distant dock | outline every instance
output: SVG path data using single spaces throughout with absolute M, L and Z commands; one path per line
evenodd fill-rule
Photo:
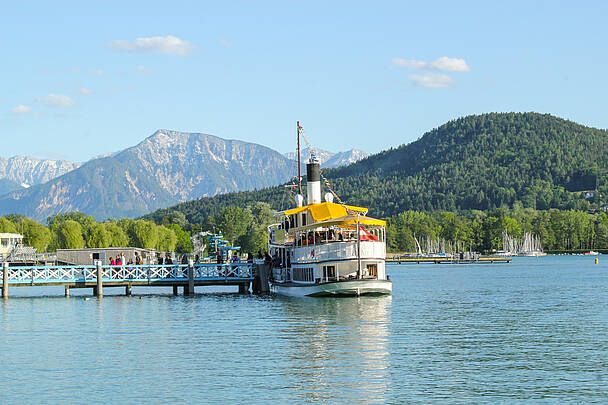
M 483 256 L 475 258 L 468 258 L 464 259 L 448 257 L 423 257 L 387 258 L 386 263 L 405 264 L 461 264 L 490 263 L 509 263 L 513 260 L 507 257 L 487 256 Z

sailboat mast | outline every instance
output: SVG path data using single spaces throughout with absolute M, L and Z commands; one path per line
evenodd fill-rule
M 297 122 L 297 154 L 298 174 L 298 192 L 301 196 L 302 195 L 301 176 L 301 166 L 300 161 L 301 163 L 300 152 L 300 132 L 301 128 L 298 120 Z

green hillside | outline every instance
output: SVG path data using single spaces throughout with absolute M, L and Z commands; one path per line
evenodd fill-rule
M 440 210 L 450 211 L 475 209 L 486 210 L 502 207 L 523 206 L 542 210 L 552 208 L 585 210 L 596 207 L 603 202 L 600 196 L 587 201 L 581 191 L 599 189 L 603 195 L 607 193 L 606 175 L 608 167 L 607 131 L 587 127 L 546 114 L 530 113 L 491 113 L 461 118 L 447 123 L 427 133 L 415 142 L 379 153 L 352 165 L 324 172 L 333 188 L 346 203 L 369 207 L 371 215 L 378 217 L 389 217 L 407 210 L 429 211 Z M 183 212 L 191 223 L 201 223 L 209 215 L 214 215 L 223 207 L 229 205 L 243 206 L 252 201 L 268 201 L 276 210 L 291 206 L 283 188 L 276 187 L 252 192 L 232 193 L 211 198 L 203 198 L 149 214 L 148 218 L 158 220 L 175 210 Z

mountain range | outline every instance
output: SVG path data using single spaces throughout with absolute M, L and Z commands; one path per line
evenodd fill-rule
M 428 211 L 488 210 L 504 207 L 527 207 L 544 210 L 553 208 L 564 209 L 599 210 L 605 202 L 603 195 L 608 195 L 608 131 L 588 127 L 547 114 L 531 113 L 490 113 L 459 118 L 430 131 L 417 140 L 368 157 L 350 165 L 324 171 L 333 190 L 348 204 L 368 207 L 373 217 L 389 217 L 408 210 Z M 254 201 L 268 202 L 276 210 L 289 208 L 294 204 L 278 186 L 261 190 L 226 194 L 184 203 L 149 214 L 146 218 L 159 221 L 174 211 L 182 212 L 191 223 L 204 223 L 207 217 L 217 215 L 222 208 L 231 205 L 243 207 Z
M 34 185 L 43 183 L 64 174 L 81 166 L 81 163 L 74 163 L 64 160 L 52 160 L 23 156 L 15 156 L 10 158 L 6 158 L 0 157 L 0 195 Z
M 35 159 L 18 157 L 0 161 L 0 190 L 7 190 L 0 198 L 0 215 L 18 213 L 43 221 L 48 217 L 58 213 L 78 211 L 94 216 L 98 220 L 109 218 L 136 217 L 157 209 L 189 200 L 235 191 L 258 189 L 284 183 L 296 174 L 295 162 L 278 152 L 257 144 L 224 139 L 208 134 L 159 130 L 137 145 L 130 148 L 79 164 L 62 161 L 40 161 L 36 164 Z M 338 159 L 354 159 L 353 153 L 329 154 Z M 2 167 L 7 174 L 1 178 Z
M 348 165 L 354 163 L 367 157 L 369 155 L 365 152 L 357 149 L 353 149 L 343 152 L 335 153 L 315 148 L 314 153 L 323 168 L 335 168 Z M 313 150 L 310 148 L 306 148 L 301 151 L 300 158 L 301 164 L 305 165 L 308 161 Z M 297 152 L 291 152 L 284 154 L 288 159 L 297 161 Z

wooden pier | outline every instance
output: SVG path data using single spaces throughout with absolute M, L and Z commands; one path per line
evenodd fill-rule
M 386 263 L 407 264 L 461 264 L 484 263 L 510 263 L 513 259 L 505 257 L 484 256 L 472 259 L 463 259 L 447 257 L 421 257 L 415 258 L 411 257 L 401 258 L 394 258 L 386 259 Z
M 81 266 L 10 266 L 5 261 L 2 268 L 2 293 L 4 298 L 8 297 L 8 287 L 52 286 L 65 286 L 65 296 L 69 296 L 71 288 L 91 288 L 95 296 L 103 296 L 103 288 L 120 287 L 125 288 L 125 294 L 130 296 L 133 286 L 159 287 L 164 286 L 173 287 L 173 292 L 176 296 L 180 287 L 185 295 L 194 295 L 194 288 L 198 286 L 222 286 L 231 285 L 238 286 L 239 293 L 248 293 L 251 282 L 255 280 L 253 263 L 203 264 L 198 263 L 163 265 L 125 265 L 119 266 L 103 265 L 99 262 L 94 265 Z

